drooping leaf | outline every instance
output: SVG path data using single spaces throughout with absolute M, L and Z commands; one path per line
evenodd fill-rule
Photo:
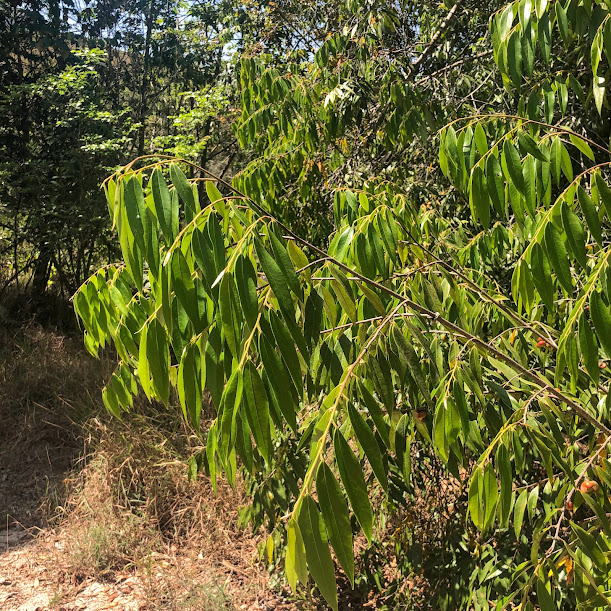
M 271 288 L 282 310 L 290 315 L 294 310 L 293 302 L 289 290 L 288 284 L 285 277 L 277 263 L 264 247 L 260 240 L 255 240 L 255 246 L 258 258 Z
M 173 221 L 173 202 L 166 182 L 160 170 L 157 168 L 152 172 L 151 181 L 153 196 L 157 218 L 162 231 L 165 242 L 168 246 L 172 244 L 176 236 L 174 232 Z
M 361 466 L 341 432 L 337 430 L 334 436 L 334 443 L 335 455 L 342 482 L 347 494 L 354 512 L 369 542 L 371 542 L 372 538 L 373 514 Z
M 297 522 L 292 518 L 288 521 L 287 532 L 287 549 L 285 563 L 285 568 L 289 584 L 293 592 L 296 593 L 296 588 L 297 580 L 306 585 L 308 576 L 306 564 L 306 554 L 303 539 Z
M 594 291 L 590 297 L 590 311 L 596 334 L 607 356 L 611 358 L 611 312 L 609 308 L 603 301 L 600 293 Z
M 360 415 L 353 405 L 349 402 L 348 408 L 349 417 L 355 433 L 358 440 L 361 445 L 378 480 L 384 489 L 388 490 L 387 468 L 384 464 L 379 446 L 372 431 Z
M 311 574 L 325 600 L 334 610 L 338 611 L 337 592 L 334 567 L 322 518 L 314 501 L 310 496 L 306 495 L 301 506 L 298 518 L 299 529 L 303 538 L 307 562 Z
M 248 422 L 259 451 L 267 463 L 270 463 L 272 443 L 271 436 L 271 424 L 268 401 L 264 386 L 259 374 L 252 362 L 248 361 L 244 367 L 243 378 L 244 392 L 243 390 L 244 405 Z
M 199 346 L 196 342 L 187 346 L 180 361 L 178 376 L 178 388 L 179 398 L 182 406 L 185 419 L 188 417 L 195 428 L 199 430 L 199 424 L 202 404 L 201 367 L 201 354 Z
M 167 335 L 164 328 L 156 317 L 148 325 L 146 340 L 146 352 L 153 383 L 159 397 L 166 405 L 169 400 L 169 348 Z
M 570 294 L 573 290 L 571 273 L 567 251 L 563 241 L 561 235 L 552 223 L 548 223 L 545 230 L 544 244 L 551 266 L 563 288 Z
M 328 465 L 323 461 L 318 468 L 316 478 L 316 490 L 324 522 L 326 526 L 330 541 L 340 564 L 346 573 L 352 585 L 354 584 L 354 556 L 352 544 L 352 532 L 347 505 L 338 483 Z

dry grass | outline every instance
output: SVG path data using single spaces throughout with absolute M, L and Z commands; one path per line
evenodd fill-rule
M 0 416 L 6 426 L 0 427 L 0 518 L 47 528 L 38 543 L 40 560 L 51 566 L 56 579 L 55 606 L 60 609 L 82 584 L 94 581 L 118 586 L 129 578 L 138 582 L 139 609 L 156 611 L 269 608 L 282 608 L 283 602 L 269 592 L 268 572 L 256 561 L 259 538 L 238 528 L 238 508 L 248 502 L 239 483 L 235 491 L 220 481 L 216 496 L 206 476 L 188 481 L 186 460 L 201 449 L 201 442 L 182 422 L 177 406 L 169 409 L 138 399 L 132 412 L 119 421 L 106 414 L 100 399 L 101 387 L 115 364 L 111 355 L 98 362 L 84 351 L 80 337 L 69 337 L 30 323 L 15 333 L 0 331 Z
M 13 332 L 4 327 L 0 329 L 0 444 L 0 519 L 3 523 L 13 518 L 29 526 L 44 524 L 46 513 L 40 510 L 41 498 L 49 496 L 83 450 L 82 425 L 90 414 L 100 409 L 99 389 L 112 364 L 109 357 L 100 362 L 86 357 L 77 339 L 30 323 Z
M 14 520 L 46 528 L 36 547 L 35 560 L 43 574 L 52 573 L 53 594 L 43 608 L 69 609 L 78 592 L 98 584 L 113 596 L 129 587 L 138 611 L 201 611 L 227 609 L 295 609 L 294 605 L 271 593 L 269 573 L 257 560 L 257 546 L 264 538 L 238 528 L 238 509 L 249 502 L 239 481 L 235 491 L 220 481 L 216 496 L 207 477 L 188 481 L 186 460 L 201 449 L 201 441 L 183 424 L 178 407 L 166 408 L 137 399 L 133 411 L 120 421 L 107 415 L 100 399 L 101 387 L 116 363 L 110 354 L 97 361 L 85 353 L 80 335 L 72 337 L 31 323 L 12 333 L 0 329 L 0 423 L 0 511 L 0 521 Z M 359 574 L 356 593 L 340 578 L 340 595 L 345 608 L 374 608 L 386 602 L 403 609 L 431 609 L 432 589 L 443 581 L 431 572 L 452 528 L 452 504 L 458 501 L 458 491 L 432 464 L 410 510 L 398 512 L 382 525 L 378 543 L 366 551 L 362 536 L 357 540 Z M 116 608 L 132 609 L 122 597 L 119 602 Z M 420 561 L 405 563 L 417 550 Z M 304 608 L 312 608 L 314 601 L 310 598 Z

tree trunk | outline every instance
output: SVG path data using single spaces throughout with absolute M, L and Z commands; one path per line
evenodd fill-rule
M 140 125 L 138 132 L 138 156 L 142 156 L 144 153 L 146 122 L 146 117 L 148 109 L 147 98 L 149 83 L 150 44 L 151 40 L 153 20 L 153 0 L 151 0 L 146 18 L 146 26 L 145 43 L 143 63 L 143 73 L 141 82 L 139 112 L 138 121 Z

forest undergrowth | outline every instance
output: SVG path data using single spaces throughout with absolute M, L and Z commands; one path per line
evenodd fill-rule
M 108 594 L 108 587 L 129 581 L 138 584 L 135 609 L 186 609 L 283 608 L 284 600 L 271 591 L 265 564 L 258 562 L 257 545 L 262 538 L 237 527 L 237 509 L 246 502 L 242 485 L 233 490 L 220 482 L 215 496 L 206 477 L 188 481 L 186 459 L 194 451 L 189 435 L 174 429 L 177 420 L 143 401 L 124 421 L 109 418 L 100 408 L 103 379 L 113 369 L 112 356 L 96 361 L 84 349 L 78 337 L 35 322 L 13 324 L 0 331 L 0 507 L 0 608 L 19 609 L 27 602 L 23 590 L 38 601 L 43 590 L 41 608 L 72 609 L 78 594 L 89 583 L 103 584 L 99 595 Z M 98 609 L 91 600 L 87 609 Z M 41 569 L 49 578 L 38 577 Z M 128 608 L 128 604 L 119 602 L 119 608 Z
M 264 528 L 257 535 L 239 525 L 239 509 L 249 503 L 245 482 L 238 480 L 235 490 L 220 480 L 215 494 L 207 475 L 201 472 L 195 482 L 188 478 L 188 458 L 200 451 L 198 440 L 171 410 L 180 409 L 176 401 L 169 409 L 140 397 L 122 420 L 110 417 L 101 407 L 101 387 L 116 363 L 109 352 L 97 361 L 87 353 L 76 333 L 32 320 L 11 322 L 0 331 L 0 470 L 0 603 L 3 609 L 26 609 L 29 601 L 43 609 L 100 609 L 110 602 L 122 609 L 180 610 L 255 609 L 313 609 L 323 604 L 315 594 L 298 601 L 291 595 L 280 571 L 266 555 Z M 455 502 L 461 502 L 458 483 L 444 479 L 440 467 L 409 511 L 391 516 L 380 528 L 379 542 L 368 550 L 361 540 L 355 590 L 340 582 L 342 608 L 383 608 L 395 603 L 406 609 L 428 609 L 429 574 L 451 530 Z M 410 567 L 396 553 L 407 549 Z M 78 596 L 81 592 L 90 593 L 85 601 Z M 413 536 L 406 540 L 406 524 Z

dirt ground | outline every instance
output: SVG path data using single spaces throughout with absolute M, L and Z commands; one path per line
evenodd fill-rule
M 0 611 L 100 611 L 110 609 L 130 611 L 189 611 L 298 609 L 295 603 L 274 592 L 282 591 L 259 558 L 257 546 L 263 538 L 238 527 L 238 506 L 246 501 L 242 491 L 221 486 L 216 497 L 204 477 L 193 483 L 187 482 L 185 465 L 164 446 L 164 436 L 146 425 L 130 435 L 99 423 L 83 426 L 84 415 L 100 407 L 99 395 L 106 366 L 84 356 L 81 343 L 33 326 L 15 336 L 0 335 Z M 158 452 L 148 465 L 146 457 L 151 446 Z
M 199 609 L 203 611 L 221 609 L 251 609 L 255 610 L 294 609 L 293 605 L 270 593 L 267 575 L 254 566 L 235 566 L 226 560 L 213 567 L 202 552 L 195 558 L 186 553 L 169 549 L 167 553 L 152 553 L 149 566 L 128 568 L 102 580 L 73 573 L 67 554 L 62 530 L 42 531 L 35 539 L 21 527 L 13 525 L 3 531 L 0 552 L 0 608 L 4 611 L 100 611 L 112 609 L 130 611 L 172 609 Z

